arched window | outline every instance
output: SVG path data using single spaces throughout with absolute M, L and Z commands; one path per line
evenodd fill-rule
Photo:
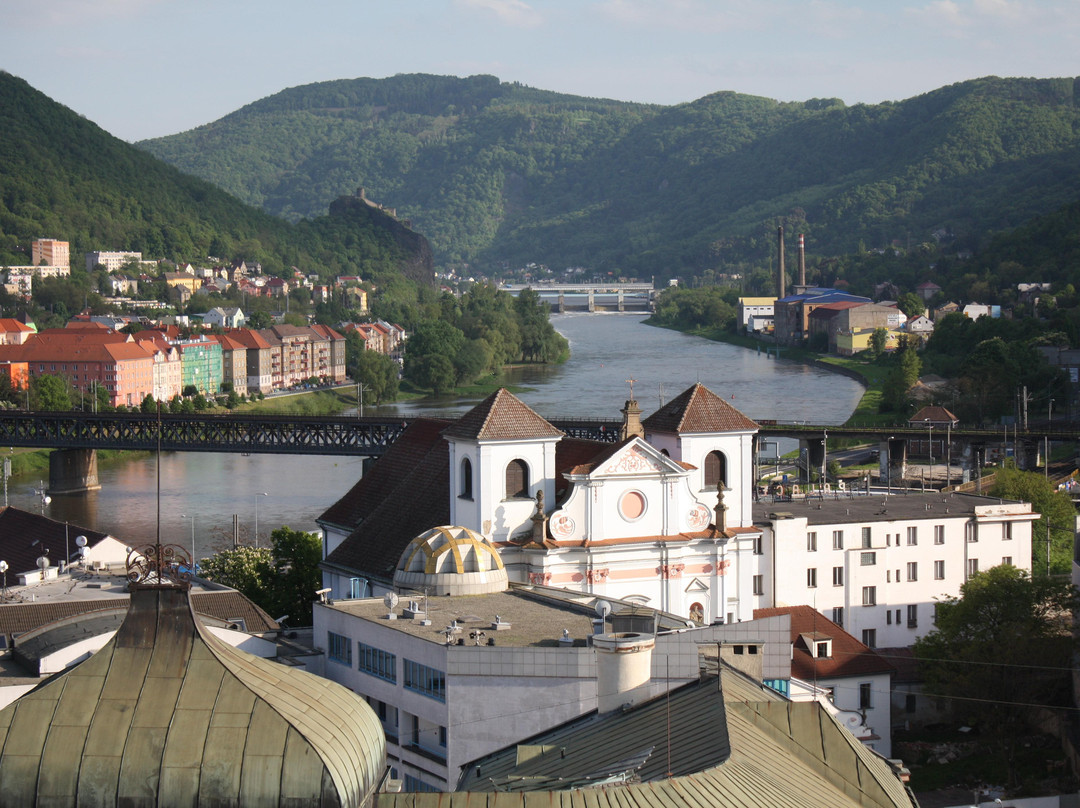
M 471 460 L 467 457 L 462 459 L 460 470 L 460 497 L 466 499 L 472 499 L 473 495 L 473 477 Z
M 718 482 L 723 482 L 724 486 L 728 487 L 726 463 L 726 457 L 721 451 L 712 451 L 705 457 L 704 472 L 704 485 L 706 489 L 716 489 Z
M 505 478 L 506 482 L 505 493 L 505 498 L 524 498 L 529 496 L 529 474 L 528 467 L 524 460 L 516 459 L 507 464 Z

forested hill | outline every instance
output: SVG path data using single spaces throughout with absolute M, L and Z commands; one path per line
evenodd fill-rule
M 810 259 L 893 244 L 910 245 L 941 239 L 978 250 L 990 236 L 1073 201 L 1080 182 L 1080 123 L 1076 79 L 980 79 L 953 85 L 902 102 L 847 106 L 835 98 L 786 103 L 724 91 L 672 108 L 554 94 L 485 76 L 465 78 L 405 74 L 394 78 L 342 80 L 288 89 L 196 130 L 138 144 L 168 162 L 204 178 L 273 213 L 292 219 L 320 214 L 336 196 L 363 186 L 369 198 L 395 209 L 431 240 L 438 262 L 468 261 L 481 268 L 537 262 L 660 277 L 740 270 L 772 263 L 777 220 L 807 234 Z
M 364 205 L 341 205 L 336 214 L 293 225 L 243 203 L 208 182 L 190 176 L 115 137 L 11 75 L 0 70 L 0 265 L 30 264 L 29 245 L 34 238 L 49 237 L 69 241 L 73 258 L 86 250 L 140 250 L 145 257 L 197 263 L 212 255 L 221 260 L 243 259 L 260 261 L 271 273 L 282 274 L 294 266 L 327 276 L 337 273 L 360 274 L 373 278 L 406 274 L 423 283 L 433 283 L 430 249 L 425 242 L 386 214 Z

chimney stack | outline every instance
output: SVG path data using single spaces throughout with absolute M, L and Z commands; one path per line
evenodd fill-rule
M 609 713 L 628 704 L 635 704 L 648 698 L 650 694 L 651 663 L 655 640 L 655 635 L 631 632 L 592 635 L 592 642 L 596 652 L 598 713 Z
M 806 285 L 805 249 L 804 238 L 804 234 L 798 234 L 798 284 L 804 292 Z
M 783 225 L 777 227 L 778 251 L 778 275 L 777 279 L 778 287 L 778 299 L 783 299 L 786 295 L 786 282 L 784 236 Z

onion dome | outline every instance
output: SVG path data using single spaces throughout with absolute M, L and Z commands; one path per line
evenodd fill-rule
M 0 711 L 0 776 L 6 805 L 301 805 L 369 806 L 386 768 L 385 738 L 377 716 L 360 697 L 332 681 L 246 654 L 216 639 L 193 615 L 177 549 L 154 545 L 130 556 L 131 599 L 127 616 L 115 636 L 88 660 L 49 680 Z
M 501 559 L 495 547 L 482 536 L 467 528 L 455 526 L 442 526 L 428 530 L 411 541 L 403 553 L 394 576 L 394 586 L 403 589 L 417 589 L 440 595 L 472 595 L 502 592 L 508 588 L 508 578 Z

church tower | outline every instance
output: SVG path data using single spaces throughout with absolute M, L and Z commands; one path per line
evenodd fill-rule
M 450 523 L 471 529 L 494 543 L 531 533 L 538 494 L 548 503 L 554 503 L 556 482 L 556 444 L 564 434 L 505 389 L 499 389 L 441 433 L 449 445 Z

